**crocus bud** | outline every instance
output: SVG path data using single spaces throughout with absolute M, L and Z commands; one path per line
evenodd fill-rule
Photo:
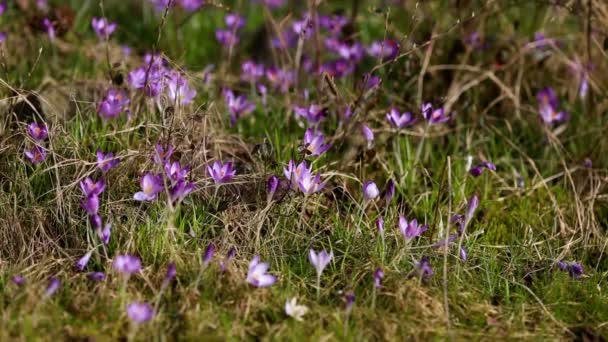
M 368 181 L 363 184 L 363 195 L 366 201 L 367 200 L 372 200 L 379 196 L 379 192 L 380 193 L 378 188 L 376 184 L 372 181 Z

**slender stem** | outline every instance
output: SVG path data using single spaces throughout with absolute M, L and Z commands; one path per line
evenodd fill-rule
M 319 273 L 317 274 L 316 285 L 316 291 L 317 301 L 319 301 L 320 297 L 320 282 L 321 274 Z

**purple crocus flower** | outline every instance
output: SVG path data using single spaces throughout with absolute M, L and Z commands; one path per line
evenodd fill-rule
M 219 262 L 220 270 L 224 273 L 226 269 L 231 260 L 236 256 L 236 249 L 233 247 L 231 247 L 227 253 L 226 257 L 222 260 Z
M 314 249 L 310 249 L 309 254 L 309 260 L 315 269 L 318 277 L 320 277 L 323 271 L 331 261 L 333 257 L 333 252 L 331 251 L 328 253 L 325 249 L 317 253 Z
M 40 142 L 47 139 L 48 135 L 48 131 L 45 123 L 39 123 L 33 122 L 28 125 L 27 129 L 28 133 L 35 141 Z
M 159 143 L 158 142 L 155 146 L 155 153 L 153 159 L 154 163 L 161 165 L 165 165 L 167 161 L 168 162 L 174 151 L 174 147 L 170 145 L 167 146 L 166 149 Z
M 483 50 L 487 48 L 488 47 L 488 43 L 483 39 L 481 35 L 478 31 L 474 31 L 467 35 L 464 39 L 464 43 L 474 49 L 479 50 Z
M 220 29 L 215 32 L 216 39 L 219 43 L 228 48 L 230 48 L 239 43 L 239 38 L 236 34 L 236 33 L 231 30 Z
M 204 3 L 204 0 L 178 0 L 177 2 L 181 7 L 183 9 L 187 12 L 192 12 L 196 11 L 202 7 Z
M 216 251 L 215 245 L 212 243 L 210 243 L 206 248 L 205 250 L 202 258 L 203 266 L 206 267 L 208 266 L 212 259 L 215 254 L 215 249 Z
M 378 219 L 376 221 L 376 227 L 379 233 L 382 235 L 384 234 L 384 219 L 382 217 L 378 217 Z
M 7 37 L 7 33 L 4 31 L 0 31 L 0 44 L 2 44 L 6 41 Z
M 481 175 L 483 173 L 484 169 L 487 169 L 492 171 L 496 171 L 496 167 L 493 163 L 489 162 L 483 162 L 478 164 L 474 167 L 469 170 L 469 172 L 472 176 L 477 177 Z
M 84 180 L 80 181 L 80 187 L 82 191 L 85 196 L 98 195 L 102 193 L 105 189 L 105 182 L 102 178 L 96 181 L 92 180 L 90 177 L 86 177 Z
M 104 280 L 105 278 L 105 273 L 101 272 L 91 272 L 87 274 L 87 278 L 92 281 L 95 282 L 99 282 Z
M 92 250 L 88 252 L 83 256 L 79 259 L 75 265 L 75 267 L 78 271 L 83 272 L 86 267 L 92 255 L 93 251 L 94 250 Z
M 169 190 L 169 194 L 171 201 L 175 204 L 182 201 L 186 197 L 193 191 L 195 187 L 194 183 L 188 182 L 184 180 L 180 180 L 174 184 Z
M 353 291 L 346 293 L 345 298 L 346 303 L 345 304 L 345 309 L 347 313 L 350 313 L 355 302 L 355 295 Z
M 112 224 L 107 222 L 102 230 L 98 230 L 98 234 L 100 239 L 104 245 L 107 245 L 109 242 L 111 236 L 111 232 Z
M 371 56 L 385 61 L 394 59 L 398 55 L 399 51 L 399 45 L 397 41 L 391 39 L 391 40 L 380 41 L 376 41 L 371 44 L 367 49 L 367 53 Z
M 312 175 L 311 169 L 304 167 L 301 172 L 297 180 L 297 184 L 299 188 L 305 195 L 309 195 L 313 193 L 317 192 L 323 189 L 325 185 L 325 182 L 321 182 L 321 178 L 320 174 Z
M 432 124 L 443 123 L 447 122 L 451 117 L 445 112 L 443 108 L 433 108 L 432 103 L 424 103 L 422 106 L 422 113 L 428 124 Z
M 539 108 L 539 112 L 542 120 L 546 125 L 560 123 L 568 120 L 569 116 L 568 112 L 558 111 L 557 107 L 558 105 L 558 100 L 556 94 L 552 88 L 545 88 L 537 93 L 537 97 Z
M 325 138 L 323 133 L 314 130 L 309 127 L 305 132 L 303 141 L 303 145 L 308 152 L 309 152 L 311 156 L 319 156 L 326 152 L 332 145 L 324 143 Z
M 141 324 L 150 321 L 154 316 L 154 309 L 149 304 L 141 302 L 133 302 L 128 305 L 126 310 L 128 316 L 133 322 L 137 324 Z
M 42 147 L 38 145 L 36 145 L 32 148 L 24 151 L 24 155 L 28 158 L 33 165 L 35 165 L 39 164 L 45 160 L 47 155 L 47 154 L 46 150 Z
M 376 184 L 372 181 L 365 181 L 362 188 L 363 190 L 363 195 L 364 199 L 368 201 L 376 198 L 379 196 L 380 192 Z
M 248 60 L 241 65 L 241 79 L 244 81 L 253 82 L 257 82 L 260 78 L 264 76 L 264 67 L 262 64 L 258 64 L 250 60 Z
M 132 274 L 137 273 L 141 270 L 141 260 L 137 256 L 129 255 L 119 255 L 114 258 L 113 266 L 116 271 L 123 274 L 128 275 Z
M 374 287 L 376 288 L 380 288 L 382 287 L 381 282 L 384 276 L 384 272 L 383 271 L 379 266 L 374 272 L 373 276 L 374 280 Z
M 241 28 L 245 25 L 245 19 L 241 16 L 239 14 L 233 13 L 229 13 L 224 16 L 224 21 L 226 25 L 226 27 L 233 30 L 237 30 Z
M 144 67 L 139 67 L 135 69 L 128 73 L 127 78 L 127 82 L 131 88 L 136 89 L 140 89 L 144 88 L 145 85 L 147 80 L 149 81 L 150 79 L 147 75 L 147 69 Z
M 280 182 L 278 177 L 273 175 L 268 178 L 267 183 L 267 188 L 266 186 L 267 192 L 267 200 L 270 201 L 278 188 Z
M 423 233 L 428 229 L 428 225 L 419 225 L 416 219 L 411 220 L 408 224 L 407 220 L 404 216 L 400 215 L 398 225 L 401 232 L 404 237 L 408 240 L 421 235 Z
M 323 15 L 319 15 L 319 25 L 323 28 L 329 31 L 333 34 L 338 34 L 342 32 L 343 27 L 349 24 L 350 20 L 342 15 L 338 15 L 335 14 L 327 16 Z
M 81 201 L 81 208 L 85 210 L 89 215 L 94 215 L 98 214 L 99 207 L 100 203 L 99 196 L 95 194 L 91 194 Z
M 367 143 L 368 148 L 371 148 L 373 145 L 374 138 L 374 134 L 370 127 L 368 125 L 364 124 L 362 124 L 361 129 L 362 134 Z
M 190 88 L 187 80 L 183 76 L 176 72 L 169 73 L 167 84 L 167 94 L 170 100 L 178 104 L 185 105 L 190 104 L 193 100 L 197 93 L 196 90 Z
M 366 90 L 370 90 L 375 88 L 379 86 L 381 84 L 382 80 L 379 76 L 373 75 L 368 75 L 365 75 L 364 79 L 365 83 L 365 88 Z
M 208 164 L 207 169 L 208 173 L 213 179 L 216 184 L 220 184 L 225 183 L 231 181 L 234 177 L 237 171 L 233 167 L 232 162 L 228 162 L 224 163 L 216 160 L 210 167 Z
M 424 280 L 428 280 L 433 274 L 434 273 L 432 268 L 430 264 L 430 261 L 428 257 L 422 257 L 422 259 L 416 265 L 417 271 L 419 276 Z
M 42 21 L 42 26 L 46 32 L 49 37 L 49 38 L 53 42 L 56 36 L 56 32 L 53 23 L 50 19 L 46 18 L 45 17 Z
M 466 212 L 464 217 L 465 223 L 466 224 L 468 224 L 472 218 L 475 211 L 479 205 L 479 199 L 477 195 L 473 195 L 468 201 L 467 203 L 467 207 Z
M 355 64 L 354 62 L 343 58 L 338 58 L 338 59 L 326 62 L 321 65 L 320 70 L 321 72 L 325 72 L 331 76 L 338 78 L 341 78 L 351 74 L 354 70 Z
M 460 247 L 459 254 L 460 257 L 462 261 L 466 261 L 468 257 L 466 250 L 465 251 L 464 247 Z
M 110 35 L 116 30 L 117 26 L 116 22 L 110 22 L 105 18 L 101 18 L 93 17 L 91 23 L 94 30 L 100 40 L 104 40 L 109 39 Z
M 574 262 L 570 262 L 572 263 L 560 261 L 557 264 L 560 269 L 564 271 L 567 271 L 571 277 L 577 279 L 581 277 L 584 273 L 584 270 L 581 264 Z
M 56 277 L 55 277 L 50 278 L 50 279 L 44 294 L 45 297 L 50 297 L 57 292 L 61 284 L 61 281 Z
M 246 280 L 249 284 L 255 287 L 261 288 L 266 287 L 273 285 L 277 281 L 277 277 L 266 273 L 271 265 L 266 262 L 260 262 L 260 258 L 257 254 L 250 262 Z
M 12 282 L 16 285 L 20 287 L 24 285 L 25 285 L 26 280 L 25 277 L 24 277 L 20 275 L 14 275 L 11 279 Z
M 267 79 L 272 87 L 279 90 L 284 93 L 288 91 L 294 80 L 294 72 L 288 71 L 274 67 L 271 67 L 266 70 L 265 74 Z
M 2 1 L 1 3 L 0 1 L 0 16 L 2 16 L 5 12 L 7 8 L 7 3 L 6 1 Z
M 97 163 L 97 167 L 104 173 L 108 172 L 110 170 L 120 163 L 120 159 L 116 157 L 115 157 L 113 152 L 109 152 L 106 154 L 100 150 L 99 149 L 96 153 Z
M 91 225 L 93 229 L 97 231 L 98 230 L 101 228 L 102 222 L 101 216 L 98 214 L 92 214 L 94 215 L 89 215 L 89 220 Z
M 178 160 L 172 163 L 166 161 L 164 165 L 164 169 L 167 176 L 173 184 L 184 180 L 188 175 L 190 171 L 190 168 L 186 166 L 182 167 Z
M 126 109 L 126 107 L 130 102 L 125 91 L 123 90 L 109 89 L 106 94 L 106 95 L 99 105 L 98 108 L 98 113 L 102 118 L 107 119 L 115 118 Z
M 393 107 L 386 115 L 387 120 L 394 126 L 399 129 L 411 126 L 415 124 L 416 120 L 412 113 L 408 112 L 400 113 L 399 110 Z
M 135 193 L 133 198 L 138 201 L 152 201 L 156 199 L 159 192 L 160 192 L 164 189 L 162 176 L 149 173 L 147 173 L 140 179 L 140 184 L 142 191 Z
M 290 160 L 287 166 L 283 168 L 283 172 L 286 178 L 291 181 L 292 188 L 297 187 L 298 180 L 304 169 L 308 169 L 310 173 L 312 166 L 309 167 L 306 162 L 307 161 L 303 161 L 296 166 L 295 162 L 292 160 Z
M 236 96 L 231 90 L 224 90 L 224 97 L 225 101 L 230 113 L 230 119 L 231 125 L 235 125 L 237 120 L 241 117 L 246 115 L 252 112 L 255 108 L 255 104 L 248 101 L 245 95 Z
M 176 266 L 174 262 L 170 262 L 167 267 L 167 269 L 164 280 L 163 281 L 163 286 L 167 286 L 176 276 L 177 275 Z
M 356 42 L 351 44 L 342 43 L 338 45 L 338 53 L 343 59 L 353 63 L 357 63 L 361 60 L 363 56 L 364 50 L 361 44 Z
M 391 201 L 395 194 L 396 189 L 394 180 L 393 179 L 389 179 L 386 184 L 385 186 L 384 193 L 384 198 L 387 206 L 389 205 Z
M 300 117 L 306 119 L 309 123 L 314 124 L 318 123 L 326 117 L 328 113 L 327 109 L 315 104 L 311 104 L 308 108 L 304 107 L 297 107 L 299 106 L 294 107 L 294 113 L 296 117 Z

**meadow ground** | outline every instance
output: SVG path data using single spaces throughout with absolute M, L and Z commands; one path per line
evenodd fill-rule
M 602 341 L 608 336 L 608 238 L 608 158 L 606 78 L 608 67 L 608 6 L 602 1 L 234 1 L 92 0 L 48 1 L 19 0 L 0 3 L 0 340 L 445 340 L 557 340 Z M 286 305 L 295 296 L 299 305 Z

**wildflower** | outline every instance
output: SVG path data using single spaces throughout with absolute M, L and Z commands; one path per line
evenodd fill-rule
M 190 171 L 190 167 L 182 167 L 178 160 L 172 163 L 166 161 L 164 165 L 164 169 L 167 176 L 172 183 L 176 183 L 184 180 L 188 175 Z
M 139 272 L 141 269 L 141 261 L 138 257 L 131 255 L 119 255 L 114 258 L 113 266 L 115 270 L 126 275 L 130 275 Z
M 260 78 L 264 76 L 264 67 L 262 64 L 258 64 L 250 60 L 248 60 L 241 65 L 241 79 L 245 81 L 252 82 L 257 82 Z
M 53 22 L 49 19 L 48 18 L 44 18 L 42 21 L 42 26 L 46 32 L 49 37 L 49 38 L 53 42 L 56 36 L 56 33 Z
M 236 255 L 236 249 L 233 247 L 231 247 L 227 253 L 226 257 L 219 263 L 220 269 L 223 273 L 225 271 L 229 263 Z
M 193 100 L 197 93 L 196 90 L 190 88 L 187 80 L 183 76 L 176 72 L 169 73 L 167 84 L 167 94 L 170 100 L 178 104 L 185 105 L 190 104 Z
M 61 284 L 60 280 L 56 277 L 51 277 L 48 284 L 44 294 L 45 297 L 50 297 L 57 292 Z
M 25 156 L 29 159 L 32 164 L 35 165 L 39 164 L 45 160 L 47 154 L 46 150 L 38 145 L 35 145 L 32 149 L 26 150 L 24 152 Z
M 6 1 L 2 1 L 1 3 L 0 1 L 0 16 L 2 16 L 5 12 L 7 8 L 7 4 Z
M 220 29 L 215 32 L 216 39 L 219 43 L 228 48 L 231 48 L 239 42 L 239 38 L 236 34 L 236 33 L 230 30 L 229 30 Z
M 266 190 L 267 188 L 267 200 L 270 201 L 278 188 L 280 182 L 278 178 L 279 177 L 277 177 L 273 175 L 268 178 L 267 183 Z
M 394 196 L 396 188 L 395 186 L 395 182 L 391 179 L 389 179 L 386 184 L 385 186 L 384 193 L 384 198 L 387 206 L 389 205 L 391 201 Z
M 119 163 L 120 163 L 120 159 L 116 157 L 115 157 L 113 152 L 109 152 L 105 154 L 100 150 L 99 149 L 96 153 L 97 163 L 97 167 L 103 172 L 101 173 L 105 173 L 107 172 L 113 168 Z
M 343 27 L 349 24 L 350 20 L 342 15 L 333 14 L 329 16 L 321 15 L 319 17 L 319 25 L 333 34 L 338 34 L 342 32 Z
M 378 219 L 376 221 L 376 227 L 378 231 L 381 235 L 384 234 L 384 221 L 382 217 L 378 217 Z
M 373 75 L 367 75 L 364 77 L 365 83 L 365 88 L 366 90 L 370 90 L 375 88 L 379 86 L 382 81 L 382 80 L 379 76 Z
M 478 31 L 474 31 L 467 35 L 464 40 L 464 43 L 474 49 L 478 50 L 482 50 L 486 49 L 489 45 L 488 42 L 483 39 L 481 35 Z
M 313 193 L 317 192 L 323 189 L 325 185 L 325 182 L 321 183 L 320 173 L 313 177 L 310 169 L 304 167 L 301 172 L 297 180 L 298 187 L 304 194 L 309 195 Z
M 164 280 L 163 281 L 163 286 L 167 286 L 176 276 L 177 272 L 176 270 L 176 266 L 174 262 L 170 262 L 167 267 L 167 269 Z
M 345 308 L 348 315 L 350 313 L 355 302 L 355 295 L 353 291 L 346 293 L 345 298 L 345 302 L 346 300 Z
M 295 162 L 292 160 L 290 160 L 287 166 L 283 168 L 283 172 L 286 178 L 291 181 L 291 185 L 295 188 L 297 186 L 298 180 L 304 169 L 311 170 L 312 166 L 308 167 L 305 160 L 296 166 Z
M 404 237 L 408 240 L 421 235 L 423 233 L 428 229 L 428 225 L 419 225 L 416 219 L 412 220 L 408 223 L 408 222 L 404 216 L 400 215 L 398 225 L 401 232 Z
M 98 231 L 98 233 L 99 237 L 103 244 L 107 245 L 109 242 L 111 234 L 111 230 L 112 224 L 110 223 L 106 223 L 106 224 L 103 229 L 103 230 Z
M 140 179 L 140 184 L 142 191 L 135 193 L 133 198 L 138 201 L 152 201 L 156 199 L 159 192 L 163 190 L 163 181 L 161 176 L 149 173 L 147 173 Z
M 224 97 L 225 101 L 230 113 L 230 119 L 231 125 L 235 125 L 237 120 L 241 117 L 246 115 L 252 112 L 255 108 L 255 104 L 248 101 L 246 95 L 235 96 L 231 90 L 224 90 Z
M 204 0 L 178 0 L 177 2 L 185 11 L 189 12 L 193 12 L 199 9 L 204 4 Z
M 100 203 L 98 195 L 93 194 L 88 196 L 81 202 L 81 207 L 90 215 L 94 215 L 98 214 L 99 207 Z
M 92 281 L 96 282 L 103 281 L 105 278 L 105 274 L 102 272 L 91 272 L 87 274 L 87 278 Z
M 33 122 L 28 125 L 27 129 L 28 133 L 35 141 L 40 142 L 44 140 L 48 137 L 48 131 L 45 123 L 40 124 L 35 122 Z
M 24 285 L 26 281 L 25 277 L 24 277 L 20 275 L 14 275 L 11 279 L 11 280 L 15 285 L 20 286 L 20 287 Z
M 584 270 L 581 264 L 574 262 L 567 262 L 559 261 L 557 264 L 560 269 L 564 271 L 567 271 L 571 277 L 575 279 L 579 279 L 584 273 Z
M 93 215 L 89 215 L 89 220 L 91 225 L 94 230 L 98 230 L 101 226 L 102 224 L 102 220 L 100 215 L 96 214 L 91 214 Z
M 478 164 L 474 167 L 469 170 L 469 172 L 472 176 L 477 177 L 481 175 L 483 173 L 484 169 L 487 169 L 492 171 L 496 171 L 496 167 L 493 163 L 489 162 L 483 162 Z
M 298 321 L 303 321 L 303 316 L 307 313 L 309 309 L 306 306 L 297 304 L 297 299 L 298 298 L 294 297 L 290 300 L 287 300 L 285 304 L 285 314 L 293 318 Z
M 471 220 L 475 211 L 479 205 L 479 198 L 475 195 L 474 195 L 468 200 L 466 212 L 464 217 L 465 223 L 466 225 Z
M 156 164 L 163 165 L 169 160 L 172 155 L 174 151 L 174 147 L 170 145 L 167 146 L 166 149 L 159 143 L 158 142 L 155 146 L 155 153 L 153 159 L 153 160 Z
M 206 248 L 204 252 L 202 260 L 204 268 L 205 266 L 206 268 L 212 259 L 215 253 L 215 245 L 212 243 L 210 243 Z
M 372 200 L 378 197 L 380 193 L 380 192 L 376 184 L 372 181 L 366 181 L 363 185 L 363 195 L 365 200 Z
M 294 112 L 296 117 L 300 117 L 306 119 L 309 123 L 314 124 L 318 123 L 326 117 L 328 113 L 327 109 L 322 107 L 315 104 L 311 104 L 308 108 L 304 107 L 294 107 Z
M 466 250 L 462 247 L 460 247 L 459 254 L 460 257 L 462 261 L 466 261 L 468 257 L 467 254 Z
M 331 146 L 330 144 L 324 144 L 324 137 L 323 133 L 314 130 L 309 127 L 305 132 L 303 141 L 303 145 L 308 152 L 309 152 L 311 156 L 319 156 L 326 152 Z
M 108 39 L 112 33 L 116 30 L 117 26 L 116 22 L 110 22 L 105 18 L 101 18 L 93 17 L 92 22 L 92 26 L 99 39 L 103 40 Z
M 363 56 L 364 50 L 361 44 L 356 42 L 351 44 L 344 43 L 338 44 L 338 53 L 344 60 L 355 63 L 361 60 Z
M 234 177 L 237 171 L 233 167 L 232 162 L 224 163 L 216 160 L 211 166 L 207 165 L 207 170 L 209 174 L 213 179 L 216 184 L 220 184 L 225 183 L 231 181 Z
M 586 169 L 591 169 L 593 167 L 593 163 L 591 159 L 589 158 L 585 158 L 583 162 L 583 167 L 588 168 Z
M 233 30 L 237 30 L 241 28 L 245 25 L 245 19 L 241 16 L 238 14 L 233 13 L 225 14 L 224 21 L 227 27 Z
M 194 190 L 194 183 L 188 182 L 182 179 L 176 182 L 169 190 L 169 195 L 172 202 L 175 203 L 181 202 L 182 200 Z
M 325 249 L 317 253 L 312 249 L 310 249 L 309 254 L 309 260 L 315 268 L 318 277 L 320 277 L 323 271 L 327 266 L 333 257 L 333 252 L 330 251 L 329 254 Z
M 416 265 L 417 271 L 419 276 L 424 280 L 428 280 L 433 274 L 434 273 L 432 268 L 430 264 L 430 261 L 428 257 L 422 257 L 422 259 Z
M 379 266 L 374 272 L 373 276 L 374 280 L 374 287 L 376 288 L 380 288 L 382 287 L 381 282 L 384 276 L 384 272 L 383 271 Z
M 260 262 L 260 258 L 257 254 L 250 262 L 246 281 L 253 286 L 260 288 L 264 287 L 268 287 L 272 285 L 277 281 L 277 277 L 266 273 L 270 266 L 268 262 Z
M 552 88 L 545 88 L 537 93 L 537 97 L 539 108 L 539 112 L 542 120 L 546 125 L 560 123 L 568 120 L 569 116 L 568 112 L 559 111 L 557 110 L 558 102 L 557 97 L 555 93 Z
M 446 122 L 450 119 L 449 115 L 445 112 L 443 108 L 436 108 L 434 109 L 431 103 L 424 103 L 422 106 L 422 113 L 428 124 L 442 123 Z
M 139 67 L 129 72 L 127 76 L 127 82 L 131 88 L 138 89 L 144 88 L 145 84 L 148 79 L 148 73 L 145 67 Z
M 284 93 L 288 91 L 294 79 L 294 72 L 288 71 L 274 67 L 271 67 L 266 70 L 265 74 L 267 79 L 273 88 L 278 89 Z
M 105 180 L 101 179 L 97 181 L 93 181 L 90 177 L 86 177 L 84 180 L 79 183 L 82 191 L 85 196 L 98 195 L 102 193 L 105 189 Z
M 328 73 L 331 76 L 338 78 L 344 77 L 351 74 L 354 71 L 355 63 L 346 59 L 340 58 L 335 60 L 326 62 L 320 67 L 320 71 Z
M 126 107 L 130 102 L 125 91 L 113 89 L 109 89 L 101 103 L 100 103 L 97 111 L 100 116 L 105 119 L 115 118 L 126 109 Z
M 453 243 L 457 238 L 458 236 L 455 234 L 451 234 L 445 239 L 443 239 L 436 242 L 431 246 L 434 248 L 442 248 Z
M 366 124 L 362 124 L 361 129 L 364 138 L 367 142 L 368 149 L 369 147 L 370 149 L 373 145 L 374 138 L 374 134 L 372 130 Z
M 396 108 L 392 108 L 386 115 L 387 120 L 394 126 L 399 129 L 411 126 L 415 124 L 416 120 L 410 112 L 405 112 L 401 114 Z
M 7 37 L 7 33 L 4 31 L 0 31 L 0 44 L 2 44 L 6 41 Z
M 371 44 L 366 50 L 366 51 L 370 56 L 387 61 L 394 59 L 398 55 L 399 51 L 399 45 L 397 41 L 391 39 L 391 40 L 380 41 L 376 41 Z
M 141 302 L 133 302 L 128 305 L 126 310 L 128 316 L 134 323 L 139 324 L 144 323 L 149 321 L 153 318 L 154 314 L 154 309 L 149 304 Z
M 302 20 L 295 20 L 292 24 L 292 29 L 295 34 L 302 38 L 307 39 L 311 37 L 313 30 L 313 23 L 311 19 L 310 19 L 307 14 Z
M 78 260 L 75 266 L 77 270 L 83 272 L 86 267 L 92 255 L 93 251 L 94 250 L 92 250 L 88 252 Z

